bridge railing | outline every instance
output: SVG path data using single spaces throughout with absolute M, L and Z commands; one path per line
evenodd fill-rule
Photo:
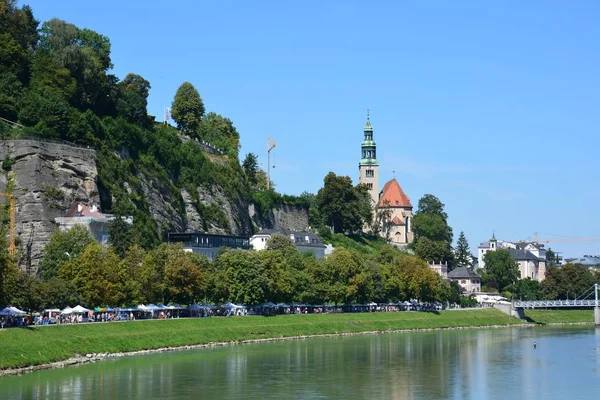
M 514 301 L 514 308 L 544 308 L 567 307 L 593 307 L 597 304 L 595 300 L 538 300 L 534 301 Z

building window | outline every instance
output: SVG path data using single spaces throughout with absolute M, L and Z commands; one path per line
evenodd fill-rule
M 369 169 L 370 170 L 366 170 L 366 177 L 373 177 L 374 175 L 374 171 Z
M 373 188 L 373 184 L 371 183 L 367 183 L 367 188 L 370 190 L 374 189 Z

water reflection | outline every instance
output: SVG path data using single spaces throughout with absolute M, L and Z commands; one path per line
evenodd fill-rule
M 282 398 L 301 399 L 330 398 L 407 399 L 566 398 L 585 398 L 600 392 L 600 333 L 591 328 L 473 330 L 406 334 L 392 334 L 297 341 L 240 346 L 109 360 L 95 364 L 0 379 L 0 399 L 86 399 L 90 398 L 113 399 L 123 398 L 154 399 L 238 399 L 255 398 L 278 399 Z M 533 340 L 537 342 L 537 350 L 532 347 Z

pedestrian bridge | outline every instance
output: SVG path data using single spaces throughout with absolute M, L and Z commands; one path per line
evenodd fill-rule
M 547 300 L 525 301 L 513 301 L 513 307 L 516 308 L 530 309 L 539 308 L 556 308 L 560 307 L 579 308 L 589 308 L 594 307 L 598 304 L 599 306 L 598 300 L 585 299 L 587 300 Z

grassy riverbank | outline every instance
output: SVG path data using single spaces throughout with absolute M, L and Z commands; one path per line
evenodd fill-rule
M 353 332 L 480 326 L 523 323 L 517 319 L 509 317 L 496 309 L 445 311 L 437 313 L 416 312 L 347 314 L 299 315 L 268 317 L 255 317 L 184 319 L 51 326 L 23 329 L 5 329 L 0 332 L 0 369 L 30 366 L 65 360 L 78 354 L 127 352 L 165 347 L 266 338 Z
M 593 323 L 594 319 L 593 310 L 566 310 L 562 309 L 554 310 L 525 310 L 525 315 L 528 320 L 534 323 L 542 324 L 559 323 Z

